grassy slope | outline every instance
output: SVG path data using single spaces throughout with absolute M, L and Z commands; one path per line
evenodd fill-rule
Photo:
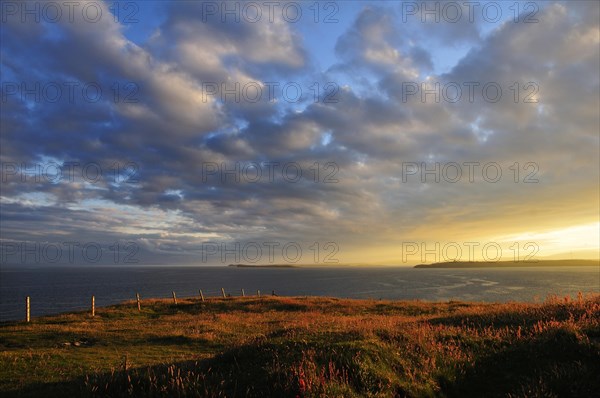
M 0 396 L 254 396 L 258 397 L 277 396 L 380 396 L 385 397 L 426 396 L 468 397 L 472 396 L 587 397 L 600 395 L 600 297 L 574 301 L 553 299 L 543 304 L 490 304 L 401 302 L 320 298 L 247 298 L 209 299 L 204 304 L 195 299 L 181 300 L 176 307 L 166 300 L 145 300 L 140 314 L 133 303 L 98 309 L 96 318 L 80 313 L 34 319 L 31 324 L 15 323 L 0 325 Z M 76 341 L 85 342 L 79 346 L 63 344 Z

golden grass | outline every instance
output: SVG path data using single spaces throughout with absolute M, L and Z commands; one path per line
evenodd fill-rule
M 31 323 L 8 323 L 0 325 L 0 394 L 25 396 L 62 396 L 70 394 L 96 396 L 365 396 L 467 396 L 471 394 L 493 396 L 585 396 L 600 386 L 591 376 L 600 369 L 600 296 L 591 295 L 574 300 L 554 297 L 541 304 L 512 303 L 494 304 L 453 302 L 433 303 L 413 301 L 354 300 L 308 297 L 212 298 L 203 303 L 196 299 L 180 299 L 177 307 L 169 300 L 143 300 L 141 313 L 133 302 L 97 309 L 95 319 L 85 312 L 33 319 Z

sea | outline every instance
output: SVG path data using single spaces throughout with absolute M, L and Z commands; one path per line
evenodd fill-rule
M 97 308 L 135 299 L 137 293 L 143 298 L 171 298 L 174 291 L 178 298 L 198 297 L 201 288 L 205 297 L 221 296 L 221 288 L 230 296 L 240 296 L 243 288 L 246 296 L 256 295 L 259 289 L 262 295 L 295 296 L 330 296 L 344 298 L 438 301 L 516 302 L 542 302 L 550 296 L 566 296 L 577 297 L 578 293 L 600 293 L 600 268 L 596 266 L 448 269 L 423 269 L 404 267 L 355 267 L 347 266 L 312 268 L 260 268 L 210 267 L 204 266 L 189 266 L 71 267 L 0 268 L 0 321 L 19 320 L 25 318 L 25 300 L 29 295 L 32 317 L 75 311 L 89 310 L 93 294 Z

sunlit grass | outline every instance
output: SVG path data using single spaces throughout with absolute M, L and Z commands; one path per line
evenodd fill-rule
M 346 300 L 330 298 L 309 298 L 255 297 L 200 300 L 183 298 L 176 307 L 170 300 L 145 300 L 139 313 L 134 302 L 97 310 L 95 319 L 85 312 L 33 319 L 30 324 L 12 323 L 0 326 L 0 389 L 1 395 L 44 396 L 86 395 L 91 396 L 336 396 L 342 397 L 363 396 L 456 396 L 593 396 L 600 388 L 600 299 L 599 295 L 575 299 L 552 297 L 542 304 L 510 303 L 506 304 L 401 302 L 373 300 Z

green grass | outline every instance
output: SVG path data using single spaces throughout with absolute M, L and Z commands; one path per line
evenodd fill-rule
M 95 319 L 85 312 L 33 319 L 31 323 L 7 323 L 0 325 L 0 396 L 63 397 L 67 396 L 246 397 L 587 397 L 600 396 L 600 296 L 576 299 L 552 299 L 542 304 L 427 303 L 416 301 L 403 302 L 322 298 L 250 297 L 206 300 L 182 299 L 176 307 L 167 300 L 144 300 L 141 313 L 133 302 L 97 310 Z

